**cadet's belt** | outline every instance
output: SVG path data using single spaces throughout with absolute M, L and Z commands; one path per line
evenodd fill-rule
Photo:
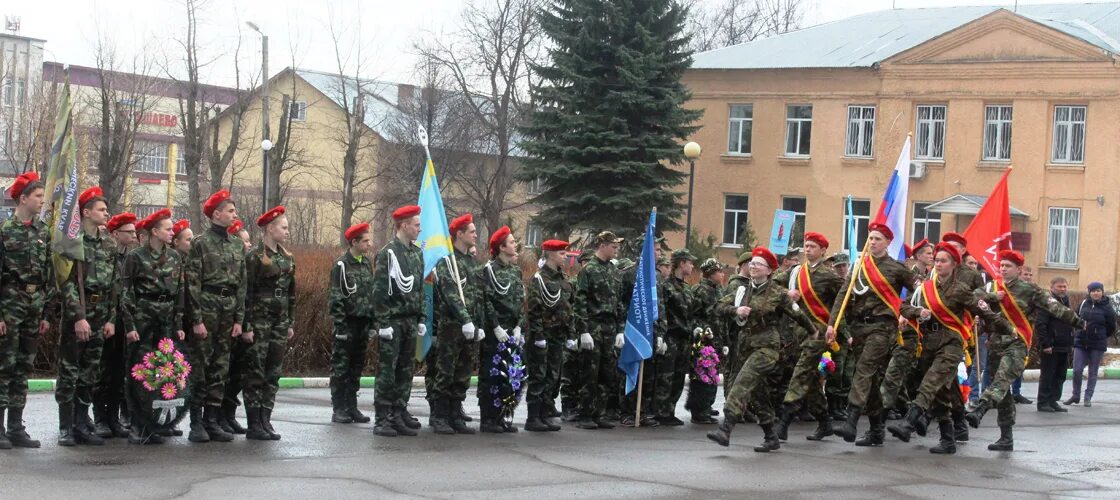
M 235 288 L 223 286 L 203 286 L 202 288 L 203 292 L 219 296 L 223 298 L 232 297 L 237 294 L 237 289 Z
M 891 316 L 887 315 L 872 315 L 870 316 L 858 317 L 854 319 L 855 322 L 865 324 L 872 324 L 881 322 L 898 321 Z
M 278 298 L 282 299 L 288 297 L 288 291 L 286 288 L 278 287 L 273 289 L 258 290 L 256 294 L 257 298 Z
M 86 304 L 97 304 L 101 302 L 103 298 L 103 295 L 99 293 L 92 293 L 88 292 L 85 294 Z
M 29 294 L 33 294 L 41 289 L 41 285 L 37 284 L 10 284 L 4 288 L 19 290 L 25 292 Z
M 172 294 L 158 294 L 150 293 L 148 294 L 140 294 L 139 297 L 145 300 L 152 302 L 167 303 L 175 301 L 175 296 Z

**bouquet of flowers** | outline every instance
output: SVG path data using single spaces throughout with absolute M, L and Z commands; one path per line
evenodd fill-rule
M 708 385 L 718 385 L 720 382 L 719 369 L 720 358 L 714 346 L 708 345 L 704 345 L 699 348 L 694 367 L 694 371 L 698 380 Z
M 494 382 L 490 387 L 490 395 L 493 407 L 500 409 L 503 417 L 507 419 L 512 418 L 513 411 L 520 402 L 524 380 L 527 376 L 524 363 L 516 344 L 512 341 L 499 343 L 492 359 L 492 366 L 489 373 Z
M 188 377 L 192 369 L 190 364 L 181 352 L 175 349 L 172 339 L 164 338 L 157 344 L 157 350 L 149 352 L 137 363 L 131 368 L 131 378 L 148 392 L 158 392 L 160 398 L 164 400 L 173 400 L 187 385 Z

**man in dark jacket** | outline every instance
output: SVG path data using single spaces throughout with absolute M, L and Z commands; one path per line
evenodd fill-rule
M 1061 320 L 1053 316 L 1046 310 L 1040 310 L 1035 319 L 1035 339 L 1039 350 L 1040 372 L 1037 399 L 1037 411 L 1042 412 L 1067 412 L 1068 410 L 1059 404 L 1069 362 L 1069 356 L 1073 343 L 1073 328 Z M 1054 277 L 1050 283 L 1051 298 L 1070 308 L 1067 292 L 1068 282 L 1064 277 Z

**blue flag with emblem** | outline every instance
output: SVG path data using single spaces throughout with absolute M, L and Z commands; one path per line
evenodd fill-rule
M 434 166 L 428 146 L 428 137 L 426 131 L 422 126 L 419 130 L 419 138 L 425 150 L 426 160 L 417 204 L 420 208 L 421 230 L 418 237 L 418 242 L 422 251 L 424 267 L 422 276 L 427 277 L 432 272 L 439 261 L 452 254 L 452 246 L 449 228 Z M 431 296 L 433 292 L 431 281 L 425 279 L 424 287 L 426 308 L 426 323 L 429 334 L 418 338 L 415 356 L 418 361 L 423 360 L 431 347 L 433 332 L 432 318 L 434 314 Z
M 650 214 L 637 267 L 637 274 L 625 326 L 625 342 L 619 357 L 618 366 L 626 375 L 626 394 L 631 393 L 637 385 L 642 362 L 653 355 L 653 332 L 654 324 L 658 319 L 658 304 L 655 255 L 654 251 L 656 208 Z

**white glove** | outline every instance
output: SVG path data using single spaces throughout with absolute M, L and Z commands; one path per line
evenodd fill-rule
M 730 350 L 728 346 L 723 346 L 722 349 L 722 355 L 726 356 L 729 354 Z
M 476 328 L 473 324 L 473 322 L 469 322 L 461 326 L 461 331 L 464 336 L 467 340 L 471 340 L 475 336 L 476 332 Z
M 513 336 L 515 343 L 519 345 L 523 345 L 524 341 L 522 336 L 522 332 L 520 326 L 516 326 L 513 330 Z
M 418 335 L 422 337 L 426 335 L 427 331 L 427 329 L 426 324 L 422 323 L 421 323 L 419 324 L 418 325 Z
M 479 328 L 475 330 L 475 340 L 482 341 L 485 337 L 485 333 L 483 329 Z
M 697 327 L 692 331 L 694 339 L 695 338 L 699 338 L 702 333 L 703 333 L 703 329 L 699 327 Z
M 614 344 L 616 349 L 622 349 L 625 344 L 625 337 L 624 333 L 618 333 L 615 338 Z
M 538 348 L 542 348 L 542 349 L 547 347 L 547 341 L 543 339 L 533 342 L 534 346 Z
M 584 333 L 580 335 L 579 346 L 581 350 L 592 350 L 594 347 L 594 343 L 592 337 L 590 333 Z
M 499 326 L 497 326 L 494 330 L 495 337 L 499 343 L 506 343 L 510 338 L 506 330 Z
M 665 354 L 667 351 L 667 345 L 662 338 L 658 337 L 656 344 L 656 354 Z
M 388 328 L 378 329 L 378 336 L 383 340 L 392 340 L 394 331 L 392 327 L 386 327 Z
M 564 347 L 570 351 L 576 351 L 577 349 L 577 344 L 576 340 L 572 339 L 566 340 Z

